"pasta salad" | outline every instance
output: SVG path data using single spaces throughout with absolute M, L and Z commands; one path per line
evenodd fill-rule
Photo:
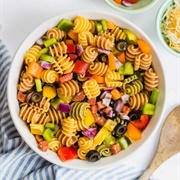
M 57 25 L 51 28 L 39 39 L 33 45 L 24 55 L 24 60 L 17 87 L 17 97 L 20 109 L 19 113 L 19 117 L 27 123 L 30 131 L 34 136 L 37 142 L 37 147 L 43 151 L 47 151 L 49 149 L 57 154 L 60 160 L 64 162 L 71 159 L 77 158 L 94 162 L 101 158 L 116 154 L 126 149 L 134 142 L 142 138 L 142 133 L 155 113 L 156 103 L 159 91 L 158 88 L 158 76 L 154 70 L 152 64 L 153 58 L 150 45 L 144 40 L 137 37 L 134 33 L 127 29 L 119 26 L 110 21 L 104 19 L 98 20 L 88 19 L 79 15 L 72 20 L 68 19 L 61 19 Z

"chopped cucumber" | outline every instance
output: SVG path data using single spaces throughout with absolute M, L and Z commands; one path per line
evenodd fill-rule
M 35 83 L 36 89 L 37 92 L 41 92 L 42 90 L 42 84 L 40 79 L 35 79 Z
M 120 145 L 122 150 L 129 148 L 127 147 L 129 146 L 127 141 L 125 137 L 123 136 L 119 138 L 118 137 L 117 141 Z
M 73 22 L 71 20 L 63 19 L 58 23 L 58 26 L 57 24 L 58 29 L 62 30 L 66 32 L 73 28 L 74 26 Z
M 157 99 L 159 92 L 160 91 L 156 88 L 154 89 L 153 90 L 150 96 L 150 101 L 148 101 L 152 104 L 156 104 Z
M 45 41 L 44 40 L 44 44 L 46 48 L 51 46 L 56 43 L 57 43 L 57 41 L 54 37 L 52 38 Z
M 101 20 L 102 27 L 103 31 L 106 31 L 107 29 L 107 21 L 105 20 Z
M 54 57 L 50 56 L 46 54 L 42 54 L 40 57 L 40 59 L 46 61 L 46 62 L 50 62 L 50 63 L 54 61 L 55 60 Z
M 148 103 L 146 102 L 143 107 L 142 112 L 142 114 L 153 115 L 155 114 L 155 110 L 156 106 L 154 104 Z

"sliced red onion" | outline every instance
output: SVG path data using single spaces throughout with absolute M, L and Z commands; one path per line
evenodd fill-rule
M 60 103 L 58 109 L 58 110 L 62 112 L 69 113 L 72 107 L 72 106 L 68 104 Z
M 121 96 L 121 99 L 124 105 L 125 104 L 128 102 L 130 96 L 127 94 L 123 94 L 125 95 Z
M 88 129 L 84 129 L 82 132 L 82 134 L 92 140 L 97 133 L 97 128 L 86 128 Z
M 121 100 L 117 100 L 114 106 L 114 110 L 117 112 L 121 112 L 120 111 L 124 104 Z
M 130 120 L 130 118 L 127 114 L 119 112 L 119 114 L 121 118 L 121 119 Z
M 108 54 L 110 54 L 110 51 L 100 48 L 98 48 L 98 52 Z
M 39 39 L 34 43 L 40 46 L 41 46 L 45 45 L 43 44 L 43 40 L 41 38 Z
M 76 45 L 76 48 L 77 56 L 81 56 L 81 55 L 84 50 L 82 46 L 83 45 L 78 45 L 80 44 Z
M 101 94 L 100 99 L 103 99 L 108 92 L 109 91 L 105 91 Z
M 91 73 L 87 72 L 85 76 L 85 77 L 90 78 L 93 76 Z
M 45 61 L 40 61 L 40 65 L 45 69 L 50 69 L 51 68 L 51 64 Z
M 112 96 L 109 92 L 105 91 L 106 93 L 103 99 L 102 98 L 102 102 L 107 108 L 109 106 Z
M 33 90 L 32 92 L 28 94 L 26 98 L 26 102 L 29 102 L 34 92 Z
M 123 64 L 114 56 L 115 63 L 116 67 L 116 69 L 119 69 Z
M 127 0 L 122 0 L 122 4 L 125 6 L 129 7 L 133 5 L 132 3 Z

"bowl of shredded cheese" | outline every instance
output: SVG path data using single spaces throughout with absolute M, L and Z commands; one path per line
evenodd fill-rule
M 172 1 L 173 0 L 167 0 L 169 1 L 165 1 L 165 3 L 161 6 L 159 11 L 158 12 L 156 22 L 156 27 L 158 36 L 161 42 L 168 51 L 172 54 L 178 57 L 180 57 L 180 0 L 176 0 Z

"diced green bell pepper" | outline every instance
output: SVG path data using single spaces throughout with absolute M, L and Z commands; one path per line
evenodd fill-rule
M 64 101 L 63 100 L 56 97 L 53 99 L 52 99 L 50 103 L 52 107 L 53 106 L 57 111 L 59 104 L 60 103 L 64 103 Z
M 40 79 L 35 79 L 35 83 L 36 89 L 37 92 L 41 92 L 42 90 L 42 84 Z
M 72 21 L 67 19 L 64 19 L 64 18 L 58 23 L 57 27 L 59 27 L 57 28 L 66 32 L 67 32 L 74 27 L 74 25 Z
M 142 112 L 142 114 L 153 115 L 155 114 L 155 110 L 156 106 L 154 104 L 148 103 L 146 102 L 143 107 Z
M 159 92 L 160 91 L 156 88 L 154 89 L 153 90 L 150 96 L 150 101 L 148 101 L 152 104 L 156 104 L 157 99 Z
M 111 132 L 105 139 L 103 142 L 106 146 L 109 146 L 116 143 L 116 140 L 114 136 L 112 136 Z
M 120 145 L 122 150 L 129 148 L 127 147 L 129 146 L 127 141 L 125 137 L 123 136 L 119 138 L 118 137 L 117 141 Z
M 95 26 L 97 34 L 103 31 L 103 27 L 101 23 L 96 23 Z
M 41 60 L 51 63 L 52 62 L 55 60 L 54 57 L 50 56 L 46 54 L 42 54 L 40 57 Z
M 45 128 L 48 128 L 54 131 L 55 129 L 55 124 L 53 123 L 46 123 L 45 126 Z
M 41 56 L 43 54 L 48 54 L 49 50 L 48 48 L 42 48 L 44 49 L 40 50 L 39 55 Z
M 54 37 L 49 39 L 48 39 L 44 41 L 44 44 L 46 48 L 51 46 L 56 43 L 57 43 L 56 37 L 55 39 Z
M 103 31 L 106 31 L 107 29 L 107 21 L 103 19 L 104 20 L 101 20 L 102 27 Z
M 51 141 L 54 135 L 54 133 L 50 128 L 46 128 L 43 133 L 43 135 L 42 135 L 45 140 L 49 142 Z

